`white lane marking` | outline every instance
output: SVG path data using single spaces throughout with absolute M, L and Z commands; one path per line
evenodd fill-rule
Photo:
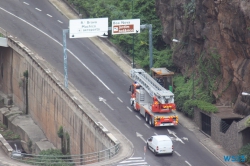
M 181 143 L 186 144 L 178 137 L 177 136 L 175 132 L 168 129 L 167 129 L 169 134 L 171 134 L 175 136 L 176 140 L 176 141 L 180 141 Z
M 59 20 L 57 20 L 58 22 L 62 24 L 63 22 Z
M 131 158 L 127 158 L 132 160 L 135 159 L 142 159 L 142 157 L 129 157 Z
M 23 2 L 24 4 L 29 5 L 27 2 Z
M 34 8 L 37 9 L 35 10 L 42 11 L 42 10 L 38 8 Z
M 52 17 L 51 15 L 47 14 L 47 16 Z
M 173 151 L 179 156 L 181 156 L 177 151 Z
M 104 103 L 112 110 L 114 110 L 110 105 L 105 102 Z
M 0 9 L 13 16 L 24 22 L 40 32 L 49 38 L 57 43 L 61 46 L 63 46 L 60 42 L 50 36 L 46 33 L 41 30 L 30 23 L 21 18 L 6 10 L 0 7 Z M 88 70 L 91 74 L 99 80 L 99 82 L 101 82 L 106 88 L 107 89 L 113 94 L 115 93 L 96 75 L 84 64 L 81 60 L 68 49 L 66 50 L 77 60 Z
M 118 100 L 123 103 L 123 102 L 118 96 L 117 98 Z
M 128 106 L 127 108 L 128 110 L 132 112 L 132 111 Z
M 218 157 L 207 148 L 203 143 L 199 142 L 202 146 L 206 149 L 214 156 L 222 163 L 223 163 L 224 166 L 226 166 L 226 164 Z
M 158 134 L 154 132 L 155 135 L 159 135 Z
M 143 135 L 139 134 L 141 133 L 136 132 L 136 136 L 141 138 L 146 144 L 147 142 L 143 137 Z
M 190 166 L 192 166 L 188 161 L 184 161 Z
M 140 163 L 134 163 L 130 164 L 120 165 L 120 164 L 116 166 L 136 166 L 140 165 L 144 166 L 148 163 L 147 162 L 144 162 Z
M 149 124 L 144 123 L 144 124 L 147 128 L 151 128 L 147 125 Z
M 118 163 L 125 163 L 138 162 L 143 162 L 145 160 L 134 160 L 130 161 L 123 161 Z
M 141 119 L 138 115 L 135 115 L 140 121 Z
M 105 104 L 112 110 L 115 110 L 105 101 L 107 100 L 99 96 L 99 101 L 101 101 Z

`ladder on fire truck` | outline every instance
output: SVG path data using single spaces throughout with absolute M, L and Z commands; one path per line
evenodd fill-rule
M 148 92 L 151 97 L 154 97 L 154 95 L 161 104 L 170 103 L 174 103 L 174 95 L 171 91 L 167 90 L 164 88 L 155 80 L 148 74 L 143 70 L 141 69 L 131 69 L 130 73 L 133 80 L 140 85 Z

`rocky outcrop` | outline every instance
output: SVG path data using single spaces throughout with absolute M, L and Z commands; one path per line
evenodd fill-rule
M 208 61 L 216 53 L 221 58 L 218 59 L 220 73 L 215 81 L 215 85 L 217 82 L 217 88 L 213 91 L 217 105 L 229 105 L 234 104 L 235 111 L 242 114 L 250 114 L 249 104 L 250 99 L 242 99 L 241 91 L 250 92 L 250 8 L 250 0 L 216 0 L 212 1 L 204 0 L 156 0 L 156 11 L 161 20 L 164 29 L 163 36 L 164 41 L 174 48 L 174 55 L 173 56 L 174 62 L 180 69 L 181 73 L 189 73 L 186 71 L 196 71 L 196 77 L 199 77 L 198 73 L 200 60 L 202 58 Z M 172 42 L 173 37 L 181 42 L 176 44 Z M 209 70 L 213 71 L 212 66 Z M 191 65 L 193 63 L 196 65 Z

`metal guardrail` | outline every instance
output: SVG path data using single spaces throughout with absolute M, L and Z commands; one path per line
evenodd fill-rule
M 114 146 L 105 150 L 104 150 L 97 152 L 87 154 L 71 155 L 62 155 L 58 156 L 50 155 L 37 155 L 22 153 L 19 151 L 13 151 L 12 154 L 11 158 L 20 162 L 26 163 L 32 165 L 47 165 L 51 166 L 56 165 L 61 166 L 61 165 L 65 166 L 72 165 L 83 165 L 95 163 L 107 160 L 113 157 L 119 152 L 120 148 L 120 143 L 119 143 Z

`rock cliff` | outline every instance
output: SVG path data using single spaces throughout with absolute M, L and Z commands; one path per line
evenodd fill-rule
M 217 105 L 230 105 L 234 104 L 234 110 L 239 113 L 247 115 L 250 114 L 250 96 L 241 96 L 242 91 L 250 93 L 250 6 L 250 0 L 156 0 L 156 11 L 161 20 L 163 27 L 163 40 L 174 49 L 173 60 L 183 74 L 194 70 L 196 74 L 194 79 L 198 79 L 201 75 L 199 71 L 201 70 L 200 66 L 209 63 L 214 59 L 213 65 L 207 65 L 207 72 L 213 75 L 214 71 L 216 71 L 214 82 L 217 88 L 213 89 L 213 95 L 215 96 Z M 180 41 L 179 43 L 173 43 L 171 39 L 176 39 Z M 217 61 L 219 65 L 218 72 L 215 69 Z M 213 58 L 217 56 L 218 59 Z M 203 64 L 200 63 L 202 59 Z

